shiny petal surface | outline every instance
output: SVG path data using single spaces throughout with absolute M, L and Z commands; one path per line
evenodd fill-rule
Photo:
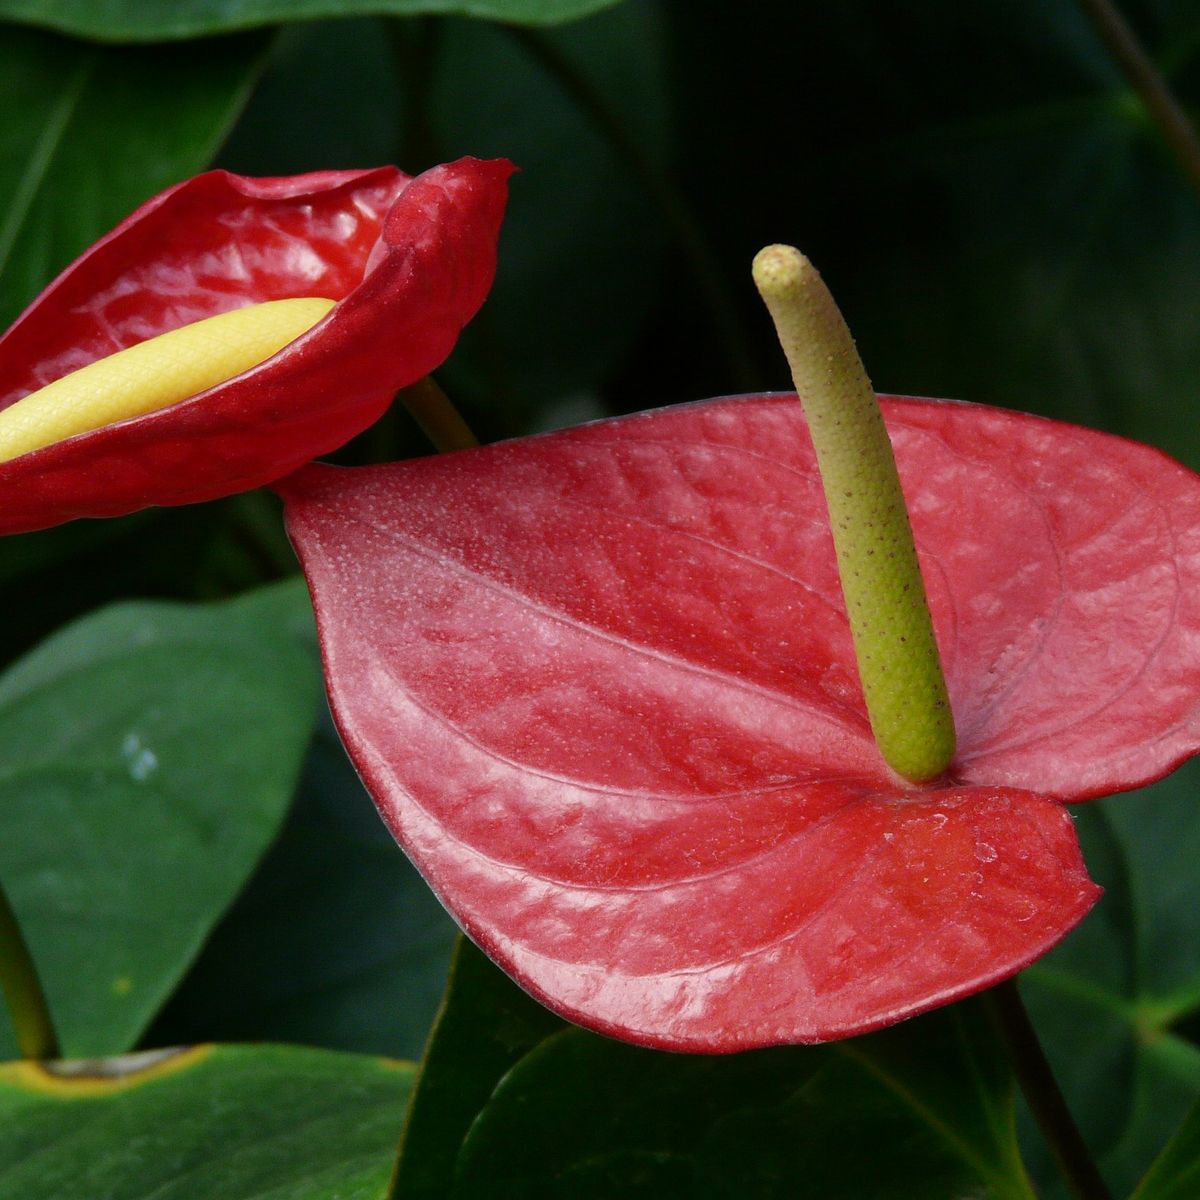
M 344 738 L 392 830 L 466 931 L 523 985 L 565 1016 L 608 1033 L 667 1048 L 718 1051 L 852 1035 L 957 998 L 1011 975 L 1051 947 L 1096 901 L 1064 802 L 1150 783 L 1197 749 L 1200 726 L 1200 479 L 1156 451 L 1120 439 L 1011 412 L 941 401 L 885 399 L 960 731 L 959 756 L 947 780 L 918 789 L 895 779 L 876 753 L 863 709 L 810 440 L 796 399 L 770 395 L 683 406 L 446 457 L 354 471 L 312 466 L 280 484 L 318 614 L 331 696 Z
M 0 341 L 0 408 L 94 360 L 188 323 L 252 303 L 302 296 L 323 296 L 339 302 L 327 318 L 273 357 L 236 377 L 168 408 L 74 437 L 0 465 L 0 533 L 44 527 L 81 516 L 112 516 L 153 505 L 190 503 L 261 485 L 340 445 L 379 417 L 398 390 L 443 362 L 463 326 L 480 307 L 494 275 L 496 241 L 511 167 L 507 162 L 464 159 L 411 178 L 392 168 L 257 180 L 218 171 L 198 176 L 152 199 L 75 262 L 40 295 Z

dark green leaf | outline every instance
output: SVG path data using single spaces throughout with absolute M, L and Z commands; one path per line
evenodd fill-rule
M 502 1080 L 462 1144 L 452 1196 L 474 1198 L 486 1184 L 489 1197 L 790 1197 L 806 1192 L 823 1197 L 922 1198 L 1030 1197 L 1031 1193 L 1017 1154 L 1010 1085 L 986 1025 L 965 1007 L 871 1038 L 826 1048 L 791 1048 L 719 1058 L 672 1056 L 613 1043 L 577 1030 L 557 1035 L 539 1046 Z
M 570 20 L 612 5 L 618 0 L 97 0 L 0 0 L 0 19 L 33 24 L 103 41 L 150 41 L 213 35 L 264 25 L 328 17 L 385 14 L 401 16 L 424 14 L 462 15 L 515 23 L 543 24 Z
M 0 326 L 7 325 L 52 276 L 147 197 L 207 166 L 241 108 L 259 68 L 264 42 L 259 36 L 228 39 L 192 46 L 131 50 L 94 47 L 26 30 L 6 28 L 0 41 L 0 108 L 7 114 L 0 130 Z
M 245 891 L 214 934 L 149 1036 L 151 1045 L 200 1040 L 247 1041 L 276 1039 L 413 1058 L 421 1053 L 443 991 L 456 927 L 385 829 L 327 719 L 318 727 L 296 802 L 280 836 Z
M 172 989 L 273 838 L 287 809 L 315 714 L 318 673 L 308 642 L 311 616 L 303 590 L 293 582 L 210 608 L 145 602 L 112 606 L 65 629 L 0 676 L 0 872 L 45 983 L 66 1054 L 86 1056 L 130 1047 Z M 12 1046 L 6 1022 L 0 1022 L 0 1048 Z
M 823 1047 L 787 1048 L 723 1057 L 674 1055 L 628 1046 L 568 1026 L 546 1014 L 472 947 L 463 945 L 410 1112 L 399 1170 L 398 1200 L 571 1197 L 728 1197 L 743 1200 L 804 1194 L 877 1200 L 1032 1197 L 1017 1150 L 1011 1081 L 991 1028 L 975 1004 L 962 1005 L 871 1037 Z
M 35 1200 L 264 1200 L 384 1200 L 395 1140 L 411 1084 L 412 1066 L 405 1063 L 282 1046 L 206 1047 L 63 1064 L 48 1068 L 25 1063 L 0 1066 L 0 1195 Z
M 1192 1200 L 1200 1190 L 1200 1104 L 1196 1104 L 1154 1165 L 1131 1200 Z
M 570 1027 L 524 993 L 468 941 L 460 937 L 448 979 L 445 999 L 418 1077 L 417 1087 L 405 1126 L 395 1188 L 395 1200 L 440 1200 L 449 1194 L 461 1145 L 500 1079 L 534 1047 Z

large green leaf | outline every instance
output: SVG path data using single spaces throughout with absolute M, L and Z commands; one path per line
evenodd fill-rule
M 476 1120 L 460 1151 L 454 1197 L 596 1197 L 621 1196 L 792 1197 L 806 1190 L 820 1197 L 938 1198 L 1033 1197 L 1017 1153 L 1009 1083 L 989 1044 L 989 1029 L 962 1008 L 893 1033 L 828 1049 L 785 1049 L 722 1058 L 676 1057 L 612 1043 L 580 1031 L 565 1032 L 544 1043 L 503 1080 Z
M 251 1047 L 212 1046 L 42 1067 L 25 1063 L 0 1066 L 0 1195 L 27 1200 L 251 1200 L 383 1200 L 412 1075 L 411 1064 L 269 1044 Z
M 135 1042 L 252 871 L 283 820 L 315 716 L 319 675 L 308 641 L 311 617 L 303 591 L 293 582 L 210 608 L 158 603 L 120 604 L 79 621 L 45 643 L 0 677 L 0 872 L 45 983 L 66 1054 L 83 1056 L 124 1050 Z M 7 1022 L 0 1022 L 0 1054 L 12 1052 Z
M 908 1200 L 1033 1197 L 1017 1150 L 1012 1083 L 992 1029 L 976 1003 L 963 1004 L 871 1037 L 823 1047 L 793 1047 L 722 1057 L 674 1055 L 628 1046 L 565 1025 L 539 1009 L 472 947 L 463 946 L 409 1115 L 397 1179 L 397 1200 L 571 1197 L 738 1197 L 744 1200 L 802 1195 Z
M 213 35 L 265 25 L 341 16 L 385 14 L 403 16 L 426 14 L 460 15 L 514 23 L 543 24 L 570 20 L 615 4 L 618 0 L 0 0 L 0 19 L 28 23 L 103 41 L 152 41 Z
M 443 991 L 456 927 L 382 824 L 327 719 L 318 727 L 294 806 L 280 836 L 245 891 L 217 929 L 148 1037 L 151 1045 L 202 1040 L 241 1041 L 276 1039 L 413 1058 L 421 1053 Z
M 5 28 L 0 39 L 0 107 L 6 114 L 0 129 L 0 326 L 6 325 L 55 273 L 150 195 L 206 167 L 244 103 L 259 67 L 264 43 L 260 36 L 225 39 L 195 46 L 119 49 L 94 47 L 28 30 Z

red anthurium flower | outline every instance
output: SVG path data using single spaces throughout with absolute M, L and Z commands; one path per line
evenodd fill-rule
M 808 427 L 795 397 L 773 395 L 688 405 L 440 458 L 351 471 L 312 465 L 282 483 L 292 531 L 314 594 L 333 705 L 346 743 L 394 833 L 465 930 L 526 988 L 566 1017 L 613 1035 L 671 1049 L 718 1051 L 856 1035 L 978 990 L 1013 974 L 1054 945 L 1096 902 L 1065 803 L 1138 786 L 1162 776 L 1200 745 L 1200 480 L 1156 451 L 1113 437 L 1016 413 L 951 402 L 891 398 L 882 402 L 910 511 L 958 728 L 958 754 L 947 777 L 918 787 L 899 780 L 881 759 L 867 725 Z
M 162 407 L 68 436 L 0 463 L 0 533 L 45 527 L 80 516 L 113 516 L 151 505 L 190 503 L 261 485 L 340 445 L 379 417 L 398 390 L 439 365 L 482 302 L 495 272 L 495 247 L 511 165 L 465 158 L 412 178 L 393 168 L 323 172 L 287 178 L 253 179 L 216 171 L 193 178 L 153 198 L 77 260 L 40 295 L 0 341 L 0 411 L 75 371 L 191 323 L 253 304 L 304 297 L 324 298 L 323 316 L 261 361 Z M 159 378 L 165 373 L 158 361 L 144 375 Z M 226 335 L 222 331 L 209 339 L 218 348 Z

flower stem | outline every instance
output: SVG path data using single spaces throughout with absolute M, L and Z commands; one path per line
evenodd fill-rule
M 1082 6 L 1119 66 L 1126 79 L 1138 96 L 1195 190 L 1200 193 L 1200 138 L 1185 111 L 1173 95 L 1166 81 L 1113 0 L 1080 0 Z
M 793 247 L 771 245 L 755 256 L 753 277 L 776 325 L 808 423 L 827 503 L 838 565 L 868 715 L 880 752 L 895 772 L 915 783 L 930 780 L 945 772 L 955 753 L 954 724 L 912 533 L 889 437 L 872 387 L 841 314 L 815 268 Z
M 991 988 L 983 997 L 1007 1047 L 1013 1069 L 1024 1096 L 1044 1138 L 1075 1200 L 1111 1200 L 1110 1193 L 1068 1108 L 1023 1002 L 1015 978 Z
M 431 376 L 427 376 L 398 392 L 398 398 L 421 428 L 437 451 L 443 453 L 477 447 L 479 442 L 449 398 Z
M 41 1060 L 59 1057 L 59 1045 L 46 999 L 30 953 L 4 889 L 0 885 L 0 985 L 5 995 L 20 1053 L 26 1059 Z

